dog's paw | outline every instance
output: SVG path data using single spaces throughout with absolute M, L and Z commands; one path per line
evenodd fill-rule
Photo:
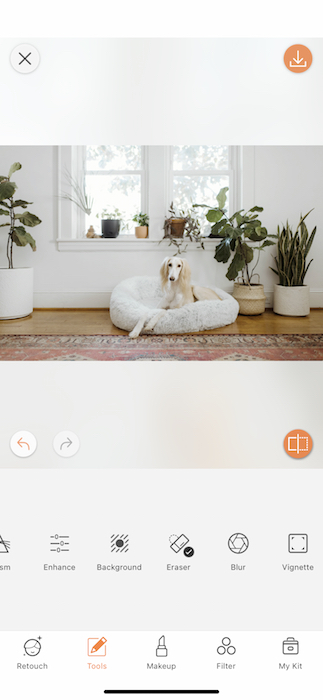
M 130 338 L 134 339 L 139 337 L 139 332 L 135 330 L 134 330 L 130 332 L 129 335 Z

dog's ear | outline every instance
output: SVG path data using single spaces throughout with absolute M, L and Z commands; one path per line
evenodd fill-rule
M 169 257 L 165 257 L 163 261 L 160 269 L 160 273 L 162 282 L 162 285 L 165 285 L 167 283 L 168 279 L 168 263 L 170 258 Z
M 187 286 L 190 282 L 191 274 L 191 270 L 189 264 L 186 259 L 181 259 L 182 263 L 182 269 L 180 273 L 180 279 L 182 286 L 183 287 Z

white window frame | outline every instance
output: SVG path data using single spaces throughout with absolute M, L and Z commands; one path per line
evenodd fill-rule
M 119 235 L 117 239 L 93 239 L 81 238 L 79 232 L 85 230 L 85 216 L 80 209 L 58 196 L 58 231 L 57 246 L 60 251 L 116 250 L 139 250 L 155 248 L 157 243 L 163 248 L 168 248 L 168 242 L 161 243 L 164 234 L 163 225 L 173 198 L 173 146 L 142 146 L 142 187 L 141 198 L 142 206 L 141 210 L 149 215 L 149 239 L 136 239 L 133 233 Z M 229 168 L 225 170 L 205 170 L 177 171 L 182 175 L 205 175 L 216 174 L 229 176 L 230 198 L 230 204 L 229 215 L 241 208 L 242 188 L 242 167 L 241 148 L 236 146 L 229 146 Z M 64 168 L 68 169 L 71 174 L 78 179 L 84 175 L 85 147 L 80 146 L 64 147 L 58 147 L 57 167 L 58 171 L 58 194 L 68 190 L 64 181 Z M 205 239 L 206 247 L 214 247 L 214 239 Z M 131 171 L 104 171 L 110 173 L 126 173 Z

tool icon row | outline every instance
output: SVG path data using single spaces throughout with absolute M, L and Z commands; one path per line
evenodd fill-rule
M 195 549 L 191 546 L 189 538 L 185 534 L 177 535 L 172 534 L 169 538 L 170 548 L 177 555 L 181 553 L 188 558 L 194 557 Z M 288 552 L 291 554 L 304 554 L 308 553 L 308 535 L 305 533 L 293 533 L 288 535 Z M 110 550 L 112 554 L 127 554 L 130 550 L 130 538 L 128 534 L 112 534 L 110 537 Z M 249 540 L 247 536 L 241 533 L 234 533 L 228 540 L 228 547 L 233 554 L 242 555 L 249 549 Z M 49 536 L 50 551 L 58 554 L 70 551 L 70 535 L 56 534 Z M 0 554 L 9 554 L 10 548 L 10 541 L 0 534 Z

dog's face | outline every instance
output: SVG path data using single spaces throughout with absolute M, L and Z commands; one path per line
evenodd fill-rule
M 185 262 L 182 258 L 172 257 L 170 258 L 166 258 L 163 262 L 164 274 L 164 278 L 171 282 L 174 282 L 178 280 L 181 274 Z

